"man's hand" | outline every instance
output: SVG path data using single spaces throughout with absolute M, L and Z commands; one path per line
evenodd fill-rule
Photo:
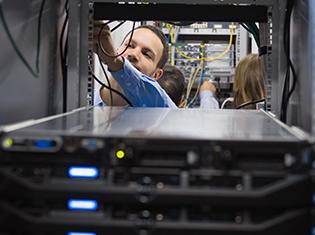
M 213 96 L 216 92 L 216 87 L 212 82 L 208 81 L 204 81 L 200 88 L 201 93 L 203 91 L 211 91 L 213 94 Z
M 109 70 L 112 71 L 117 71 L 122 69 L 123 65 L 123 61 L 121 57 L 116 57 L 117 53 L 117 52 L 114 47 L 114 43 L 113 43 L 110 29 L 108 25 L 105 25 L 97 21 L 94 25 L 94 42 L 93 48 L 95 53 L 97 53 L 100 57 L 102 62 L 108 65 Z

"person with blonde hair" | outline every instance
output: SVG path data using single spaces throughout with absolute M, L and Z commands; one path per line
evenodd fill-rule
M 256 109 L 256 104 L 260 103 L 265 101 L 265 88 L 264 84 L 263 73 L 260 59 L 257 54 L 249 54 L 242 59 L 238 64 L 235 70 L 235 76 L 233 84 L 233 97 L 230 97 L 223 102 L 221 108 L 223 108 L 227 102 L 232 102 L 232 108 L 239 109 Z M 208 99 L 212 97 L 215 92 L 215 85 L 209 86 L 210 83 L 206 83 L 201 90 L 204 94 L 201 94 L 200 98 L 201 108 L 208 108 L 212 109 L 215 108 L 213 104 L 208 102 L 204 102 Z
M 263 73 L 260 59 L 257 54 L 249 54 L 240 61 L 235 70 L 235 77 L 233 85 L 234 101 L 234 108 L 238 109 L 242 108 L 243 109 L 256 109 L 256 104 L 264 101 L 265 97 L 265 88 L 264 84 Z

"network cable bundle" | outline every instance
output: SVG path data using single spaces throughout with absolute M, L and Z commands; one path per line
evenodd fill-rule
M 283 234 L 290 235 L 311 234 L 310 217 L 311 194 L 307 170 L 309 166 L 308 143 L 301 135 L 263 111 L 217 110 L 174 110 L 155 108 L 124 108 L 98 107 L 89 109 L 79 109 L 64 115 L 32 121 L 15 126 L 5 126 L 1 132 L 0 172 L 1 176 L 0 197 L 0 234 L 11 235 L 19 234 L 44 235 L 56 234 L 79 235 L 124 234 L 206 234 L 225 235 L 229 234 L 250 235 L 262 234 L 267 235 Z
M 235 43 L 233 43 L 233 36 L 236 41 L 236 31 L 239 31 L 239 25 L 236 26 L 233 22 L 168 22 L 162 23 L 162 29 L 168 39 L 169 45 L 169 63 L 174 65 L 182 71 L 186 79 L 187 89 L 185 96 L 185 100 L 187 100 L 187 104 L 182 104 L 183 107 L 200 107 L 200 101 L 198 96 L 201 85 L 205 81 L 210 81 L 216 84 L 217 90 L 217 97 L 220 104 L 226 99 L 232 95 L 232 90 L 234 74 L 235 60 L 234 58 L 238 56 Z M 161 23 L 158 21 L 154 23 L 160 25 Z

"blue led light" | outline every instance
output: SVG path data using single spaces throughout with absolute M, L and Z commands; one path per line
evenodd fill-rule
M 313 194 L 312 201 L 315 206 L 315 194 Z M 315 234 L 314 233 L 314 235 L 315 235 Z
M 97 178 L 99 174 L 99 170 L 97 168 L 93 167 L 70 167 L 68 171 L 68 173 L 69 177 L 74 178 Z
M 315 235 L 315 227 L 313 227 L 312 230 L 312 235 Z
M 98 209 L 98 204 L 96 200 L 87 200 L 75 199 L 71 199 L 69 200 L 68 201 L 68 209 L 71 210 L 85 210 L 94 211 Z
M 41 149 L 46 149 L 51 147 L 55 147 L 56 146 L 56 142 L 53 140 L 34 140 L 33 143 L 34 146 Z
M 96 233 L 88 232 L 68 232 L 67 235 L 96 235 Z

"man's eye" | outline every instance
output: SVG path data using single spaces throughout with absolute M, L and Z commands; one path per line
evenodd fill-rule
M 151 59 L 152 58 L 150 54 L 145 52 L 143 53 L 147 58 Z

